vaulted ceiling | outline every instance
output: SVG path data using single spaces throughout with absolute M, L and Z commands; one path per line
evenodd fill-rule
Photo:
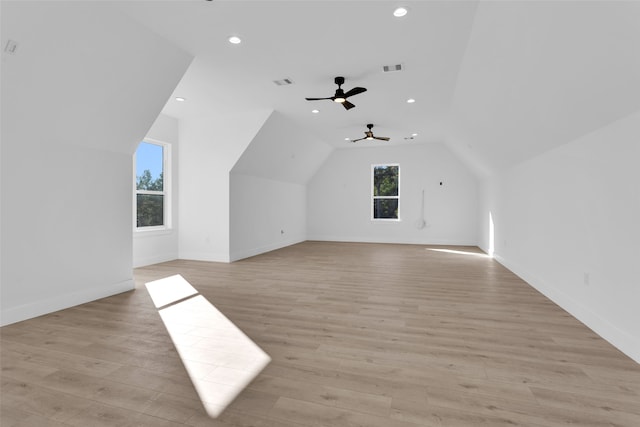
M 596 1 L 348 1 L 306 0 L 290 1 L 195 0 L 150 2 L 116 2 L 115 7 L 196 57 L 164 109 L 165 114 L 179 118 L 223 114 L 260 109 L 272 109 L 310 135 L 338 148 L 359 148 L 372 142 L 350 143 L 344 138 L 361 138 L 368 122 L 375 124 L 375 134 L 392 137 L 390 142 L 373 144 L 424 144 L 444 142 L 479 174 L 494 172 L 573 140 L 640 109 L 640 2 Z M 307 101 L 303 98 L 331 96 L 336 88 L 333 81 L 337 75 L 347 78 L 343 88 L 365 87 L 369 90 L 350 99 L 357 107 L 348 111 L 331 101 Z M 399 5 L 406 6 L 410 13 L 398 19 L 391 12 Z M 403 64 L 403 71 L 383 73 L 383 65 Z M 242 43 L 234 46 L 226 40 L 233 34 L 242 37 Z M 288 78 L 294 84 L 280 87 L 273 81 Z M 177 96 L 186 98 L 185 102 L 174 101 Z

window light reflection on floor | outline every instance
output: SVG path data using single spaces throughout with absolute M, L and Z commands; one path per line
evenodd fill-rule
M 209 416 L 216 418 L 266 366 L 272 359 L 194 288 L 180 274 L 166 278 L 146 283 L 146 287 L 172 339 L 193 384 Z
M 447 249 L 426 248 L 427 250 L 439 252 L 449 253 L 453 254 L 468 255 L 488 258 L 489 257 L 487 254 L 483 253 L 475 252 L 463 251 Z

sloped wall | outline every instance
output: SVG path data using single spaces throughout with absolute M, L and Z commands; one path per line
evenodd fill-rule
M 640 240 L 640 170 L 637 164 L 640 157 L 640 113 L 635 113 L 558 148 L 538 156 L 485 180 L 482 185 L 481 220 L 480 225 L 481 247 L 488 251 L 491 241 L 495 241 L 495 258 L 585 324 L 635 360 L 640 362 L 640 250 L 637 245 Z M 490 214 L 494 224 L 493 240 L 489 228 Z
M 105 8 L 73 2 L 2 2 L 2 46 L 11 38 L 20 44 L 15 55 L 2 54 L 2 145 L 1 290 L 2 324 L 7 324 L 127 290 L 132 289 L 132 156 L 135 146 L 145 135 L 191 61 L 190 56 L 120 15 Z

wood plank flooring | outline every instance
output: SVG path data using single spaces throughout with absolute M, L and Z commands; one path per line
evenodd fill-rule
M 0 424 L 4 426 L 166 426 L 313 427 L 520 426 L 640 426 L 640 365 L 635 363 L 493 260 L 482 256 L 476 247 L 451 247 L 460 253 L 436 251 L 442 247 L 348 243 L 307 242 L 230 264 L 176 261 L 135 270 L 137 290 L 1 328 L 1 355 Z M 272 357 L 272 361 L 217 420 L 206 414 L 143 283 L 175 274 L 180 274 Z

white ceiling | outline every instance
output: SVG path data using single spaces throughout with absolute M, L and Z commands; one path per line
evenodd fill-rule
M 361 138 L 368 122 L 374 124 L 374 134 L 393 138 L 388 144 L 444 142 L 479 172 L 491 172 L 558 146 L 640 109 L 640 2 L 592 1 L 364 1 L 301 1 L 186 0 L 180 1 L 137 2 L 132 1 L 116 3 L 125 13 L 196 57 L 173 95 L 188 99 L 181 103 L 170 98 L 163 113 L 180 118 L 273 109 L 334 147 L 355 147 L 344 138 Z M 348 111 L 329 101 L 307 101 L 303 98 L 333 96 L 335 75 L 346 77 L 345 91 L 359 85 L 369 90 L 350 99 L 357 107 Z M 405 67 L 403 72 L 383 73 L 382 66 L 401 63 Z M 408 6 L 409 15 L 397 19 L 391 14 L 398 5 Z M 240 45 L 230 45 L 226 38 L 236 34 L 244 40 Z M 275 86 L 273 80 L 291 78 L 293 86 Z M 417 99 L 414 104 L 406 104 L 408 97 Z M 403 139 L 417 132 L 415 140 Z M 316 107 L 320 114 L 310 113 Z

